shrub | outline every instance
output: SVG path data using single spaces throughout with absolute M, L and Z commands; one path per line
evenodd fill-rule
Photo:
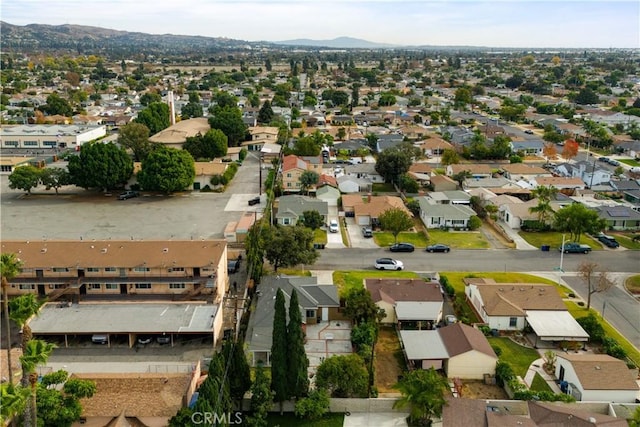
M 440 283 L 444 290 L 448 296 L 453 297 L 455 294 L 455 290 L 453 286 L 450 283 L 447 277 L 441 274 L 440 279 Z
M 330 401 L 328 392 L 321 388 L 320 389 L 316 389 L 310 392 L 308 397 L 298 400 L 295 405 L 295 415 L 301 418 L 312 420 L 320 418 L 329 410 Z
M 510 364 L 499 360 L 496 364 L 496 381 L 499 386 L 503 386 L 508 383 L 515 378 L 515 374 Z
M 248 153 L 247 149 L 246 148 L 242 148 L 239 153 L 239 159 L 242 163 L 246 157 Z
M 588 333 L 590 338 L 592 342 L 598 343 L 603 342 L 605 335 L 604 329 L 594 314 L 591 313 L 585 317 L 581 317 L 576 320 L 584 330 Z
M 210 180 L 211 185 L 215 186 L 220 185 L 221 176 L 219 175 L 213 175 Z
M 493 349 L 496 355 L 496 356 L 500 357 L 502 353 L 502 348 L 496 345 L 492 345 L 492 349 Z
M 576 297 L 575 293 L 572 292 L 568 294 L 569 299 L 570 298 L 574 298 Z
M 482 335 L 489 336 L 491 333 L 491 329 L 489 326 L 485 325 L 482 325 L 477 328 L 484 334 Z
M 605 337 L 602 341 L 603 349 L 605 353 L 613 357 L 624 360 L 627 356 L 626 352 L 622 346 L 613 338 L 609 337 Z

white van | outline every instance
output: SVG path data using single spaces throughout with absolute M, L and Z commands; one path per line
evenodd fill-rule
M 96 334 L 92 335 L 92 342 L 96 344 L 107 344 L 108 342 L 108 336 L 104 334 Z

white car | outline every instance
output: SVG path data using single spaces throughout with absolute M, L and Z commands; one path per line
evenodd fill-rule
M 404 268 L 403 262 L 401 261 L 389 258 L 380 258 L 376 260 L 374 265 L 377 270 L 403 270 Z
M 330 221 L 329 226 L 329 231 L 332 233 L 337 233 L 339 230 L 339 225 L 337 220 L 334 219 Z

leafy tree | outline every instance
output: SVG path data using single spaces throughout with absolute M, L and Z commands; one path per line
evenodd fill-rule
M 609 276 L 608 272 L 604 271 L 597 272 L 596 270 L 601 266 L 594 262 L 584 261 L 578 265 L 578 276 L 584 281 L 587 286 L 588 292 L 587 310 L 590 310 L 591 298 L 592 294 L 606 291 L 615 285 L 615 282 Z
M 348 355 L 333 356 L 324 360 L 317 369 L 316 376 L 316 387 L 325 389 L 334 397 L 367 397 L 368 372 L 361 357 L 355 354 Z
M 552 143 L 545 143 L 543 149 L 543 154 L 545 157 L 548 163 L 550 159 L 555 159 L 557 155 L 557 152 L 556 145 Z
M 203 135 L 199 134 L 193 137 L 188 137 L 183 145 L 183 149 L 189 152 L 194 159 L 211 159 L 223 157 L 227 154 L 228 148 L 228 138 L 220 129 L 211 129 Z
M 261 124 L 267 124 L 272 121 L 274 117 L 274 113 L 269 100 L 266 100 L 263 104 L 258 113 L 257 122 Z
M 504 135 L 496 135 L 492 143 L 489 148 L 489 156 L 494 159 L 505 159 L 510 155 L 512 150 L 511 145 L 511 140 L 508 136 Z
M 442 414 L 442 408 L 446 402 L 445 397 L 445 392 L 448 388 L 447 380 L 432 368 L 427 370 L 417 369 L 406 373 L 400 381 L 394 387 L 402 393 L 402 397 L 394 403 L 394 407 L 402 408 L 410 406 L 410 423 L 421 423 L 425 421 L 430 424 L 433 417 L 440 417 Z
M 231 398 L 241 403 L 242 400 L 246 392 L 250 389 L 251 385 L 250 368 L 247 362 L 246 356 L 244 352 L 244 342 L 240 340 L 234 344 L 227 340 L 223 346 L 223 352 L 226 356 L 229 367 L 229 373 L 228 377 L 229 381 L 230 394 Z
M 192 118 L 203 117 L 203 108 L 200 102 L 200 98 L 197 92 L 189 92 L 189 102 L 181 108 L 181 117 L 183 120 Z
M 311 136 L 308 135 L 299 137 L 295 140 L 293 148 L 293 154 L 300 156 L 317 156 L 320 154 L 321 146 L 317 144 Z
M 46 101 L 46 105 L 42 106 L 41 110 L 50 115 L 60 115 L 70 117 L 73 115 L 73 108 L 66 99 L 62 98 L 56 93 L 52 93 L 52 94 L 48 96 Z
M 302 398 L 308 395 L 309 389 L 308 369 L 309 363 L 304 346 L 304 333 L 302 329 L 302 321 L 299 302 L 298 301 L 297 291 L 293 289 L 290 297 L 289 314 L 289 322 L 287 328 L 287 332 L 288 378 L 287 383 L 290 388 L 289 395 L 296 398 Z
M 309 193 L 309 189 L 313 187 L 317 184 L 319 180 L 319 176 L 316 172 L 307 170 L 301 173 L 299 180 L 300 186 L 301 191 Z
M 145 108 L 139 112 L 137 117 L 133 122 L 145 125 L 149 130 L 150 134 L 154 135 L 169 127 L 171 123 L 170 118 L 170 111 L 167 104 L 160 102 L 152 102 Z
M 605 332 L 603 327 L 598 320 L 594 314 L 591 311 L 587 316 L 578 318 L 576 320 L 584 330 L 588 333 L 590 341 L 593 343 L 600 343 L 605 337 Z
M 330 403 L 330 396 L 326 390 L 319 388 L 310 392 L 308 397 L 298 400 L 295 405 L 295 415 L 301 418 L 305 418 L 311 420 L 315 420 L 320 418 L 329 411 Z
M 345 296 L 345 306 L 343 311 L 345 316 L 351 320 L 355 326 L 365 323 L 366 324 L 376 324 L 386 316 L 385 311 L 377 306 L 372 300 L 370 292 L 363 288 L 351 288 Z
M 455 150 L 449 149 L 445 149 L 442 153 L 441 159 L 441 163 L 444 167 L 445 166 L 453 164 L 458 164 L 459 162 L 459 158 L 458 154 Z
M 20 166 L 15 168 L 8 178 L 9 180 L 9 188 L 14 189 L 20 189 L 25 191 L 30 195 L 32 189 L 37 187 L 40 181 L 41 171 L 33 165 L 26 165 L 24 166 Z
M 271 389 L 274 393 L 274 400 L 280 404 L 280 412 L 283 413 L 283 402 L 290 398 L 290 387 L 288 383 L 289 377 L 289 360 L 287 340 L 287 325 L 284 292 L 278 288 L 276 295 L 273 324 L 271 354 Z
M 628 420 L 629 424 L 629 427 L 640 427 L 640 406 L 638 406 L 633 413 L 632 418 Z
M 319 229 L 324 223 L 323 218 L 317 210 L 312 210 L 308 211 L 304 211 L 302 221 L 305 227 L 309 228 L 313 230 Z
M 131 122 L 121 127 L 119 131 L 118 142 L 121 146 L 132 151 L 134 156 L 134 161 L 142 161 L 149 153 L 154 145 L 149 140 L 149 128 L 143 124 L 135 122 Z
M 233 147 L 238 146 L 244 139 L 246 134 L 247 128 L 242 119 L 242 114 L 240 109 L 234 104 L 233 106 L 224 106 L 216 105 L 211 109 L 212 117 L 210 117 L 208 121 L 211 128 L 220 130 L 227 136 L 229 146 Z
M 79 399 L 92 397 L 96 391 L 96 385 L 93 381 L 77 379 L 76 378 L 68 379 L 68 373 L 63 371 L 59 371 L 44 376 L 41 384 L 38 385 L 37 394 L 37 410 L 39 418 L 45 426 L 51 426 L 70 427 L 72 424 L 80 419 L 82 412 L 82 407 Z M 62 390 L 48 387 L 45 384 L 56 385 L 64 383 Z
M 279 267 L 289 267 L 301 264 L 312 265 L 318 257 L 318 253 L 313 246 L 314 237 L 312 231 L 302 226 L 278 226 L 265 229 L 263 232 L 263 236 L 265 251 L 265 257 L 272 265 L 276 273 Z
M 539 186 L 532 191 L 532 196 L 538 199 L 538 204 L 529 208 L 529 212 L 537 214 L 538 220 L 541 224 L 546 226 L 551 218 L 553 217 L 553 209 L 550 203 L 556 196 L 559 190 L 555 187 Z
M 87 189 L 92 188 L 107 190 L 119 188 L 123 186 L 133 174 L 133 162 L 124 149 L 118 147 L 112 143 L 104 144 L 100 143 L 84 144 L 78 156 L 74 156 L 69 159 L 68 168 L 71 181 L 74 185 Z
M 394 242 L 397 243 L 397 237 L 400 232 L 405 231 L 413 227 L 413 222 L 411 217 L 405 210 L 398 208 L 391 208 L 380 214 L 378 219 L 380 223 L 381 228 L 386 231 L 390 231 L 394 237 Z
M 561 155 L 562 157 L 568 161 L 573 158 L 577 156 L 578 153 L 579 145 L 575 140 L 569 139 L 565 141 Z
M 15 277 L 20 273 L 23 263 L 15 253 L 0 253 L 0 269 L 2 293 L 3 314 L 5 327 L 6 339 L 10 347 L 11 339 L 11 326 L 9 313 L 8 294 L 9 281 Z M 13 383 L 13 377 L 14 379 L 11 351 L 7 351 L 7 355 L 8 373 L 10 381 L 8 382 Z
M 470 217 L 468 224 L 469 229 L 474 230 L 475 230 L 479 229 L 482 225 L 482 221 L 478 216 L 474 215 Z
M 590 87 L 582 88 L 575 98 L 575 102 L 578 104 L 585 105 L 598 104 L 600 101 L 598 96 Z
M 162 99 L 160 94 L 156 92 L 148 91 L 147 90 L 140 98 L 140 104 L 144 106 L 148 106 L 153 103 L 158 103 L 162 102 Z
M 40 171 L 40 179 L 42 184 L 45 185 L 46 190 L 50 190 L 53 187 L 55 191 L 58 195 L 58 189 L 63 186 L 71 184 L 70 175 L 66 169 L 60 168 L 54 167 L 56 168 L 45 168 Z
M 169 419 L 168 424 L 169 427 L 180 427 L 191 426 L 192 422 L 193 410 L 189 408 L 182 407 L 178 411 L 173 417 Z
M 395 96 L 391 93 L 389 92 L 385 92 L 381 94 L 380 95 L 378 103 L 381 106 L 390 106 L 396 104 L 397 101 Z
M 597 212 L 588 208 L 580 203 L 575 203 L 564 207 L 556 212 L 554 218 L 554 225 L 557 230 L 561 232 L 570 232 L 570 240 L 579 241 L 582 233 L 586 232 L 594 234 L 606 228 L 606 220 L 600 218 Z
M 52 352 L 55 347 L 54 344 L 48 343 L 42 340 L 34 340 L 32 339 L 27 342 L 20 360 L 24 372 L 28 374 L 27 376 L 31 391 L 31 396 L 29 408 L 25 408 L 25 413 L 30 411 L 30 416 L 25 417 L 25 423 L 33 426 L 37 426 L 37 392 L 38 378 L 37 367 L 46 363 Z
M 473 98 L 471 92 L 468 88 L 464 87 L 459 87 L 461 88 L 456 89 L 454 99 L 455 103 L 463 108 L 468 104 L 470 104 L 473 102 Z
M 138 174 L 138 181 L 145 190 L 161 191 L 168 194 L 177 191 L 185 190 L 193 184 L 195 177 L 195 171 L 194 160 L 188 152 L 170 147 L 162 147 L 151 152 L 142 163 L 141 171 Z
M 385 182 L 390 182 L 398 184 L 400 177 L 408 172 L 412 162 L 412 158 L 408 152 L 394 148 L 390 148 L 378 154 L 378 158 L 375 165 L 375 170 L 384 178 Z
M 453 175 L 452 174 L 452 179 L 456 181 L 460 187 L 461 189 L 463 186 L 463 184 L 465 180 L 473 177 L 472 173 L 468 170 L 463 170 L 459 172 Z
M 250 418 L 248 419 L 249 425 L 256 427 L 267 427 L 268 424 L 266 420 L 273 401 L 273 393 L 270 388 L 269 379 L 266 375 L 262 364 L 259 364 L 255 373 L 255 379 L 251 388 L 252 397 L 251 395 L 250 409 L 252 414 Z

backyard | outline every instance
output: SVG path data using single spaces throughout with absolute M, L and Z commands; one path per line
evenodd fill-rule
M 403 354 L 397 333 L 393 327 L 381 327 L 379 331 L 377 342 L 375 348 L 375 384 L 379 393 L 397 393 L 399 392 L 391 387 L 398 382 L 398 376 L 402 375 L 403 371 L 406 367 Z
M 532 362 L 540 358 L 541 357 L 535 349 L 522 346 L 516 343 L 507 337 L 487 337 L 488 340 L 492 347 L 501 349 L 500 350 L 499 360 L 507 362 L 512 366 L 515 375 L 524 378 Z

